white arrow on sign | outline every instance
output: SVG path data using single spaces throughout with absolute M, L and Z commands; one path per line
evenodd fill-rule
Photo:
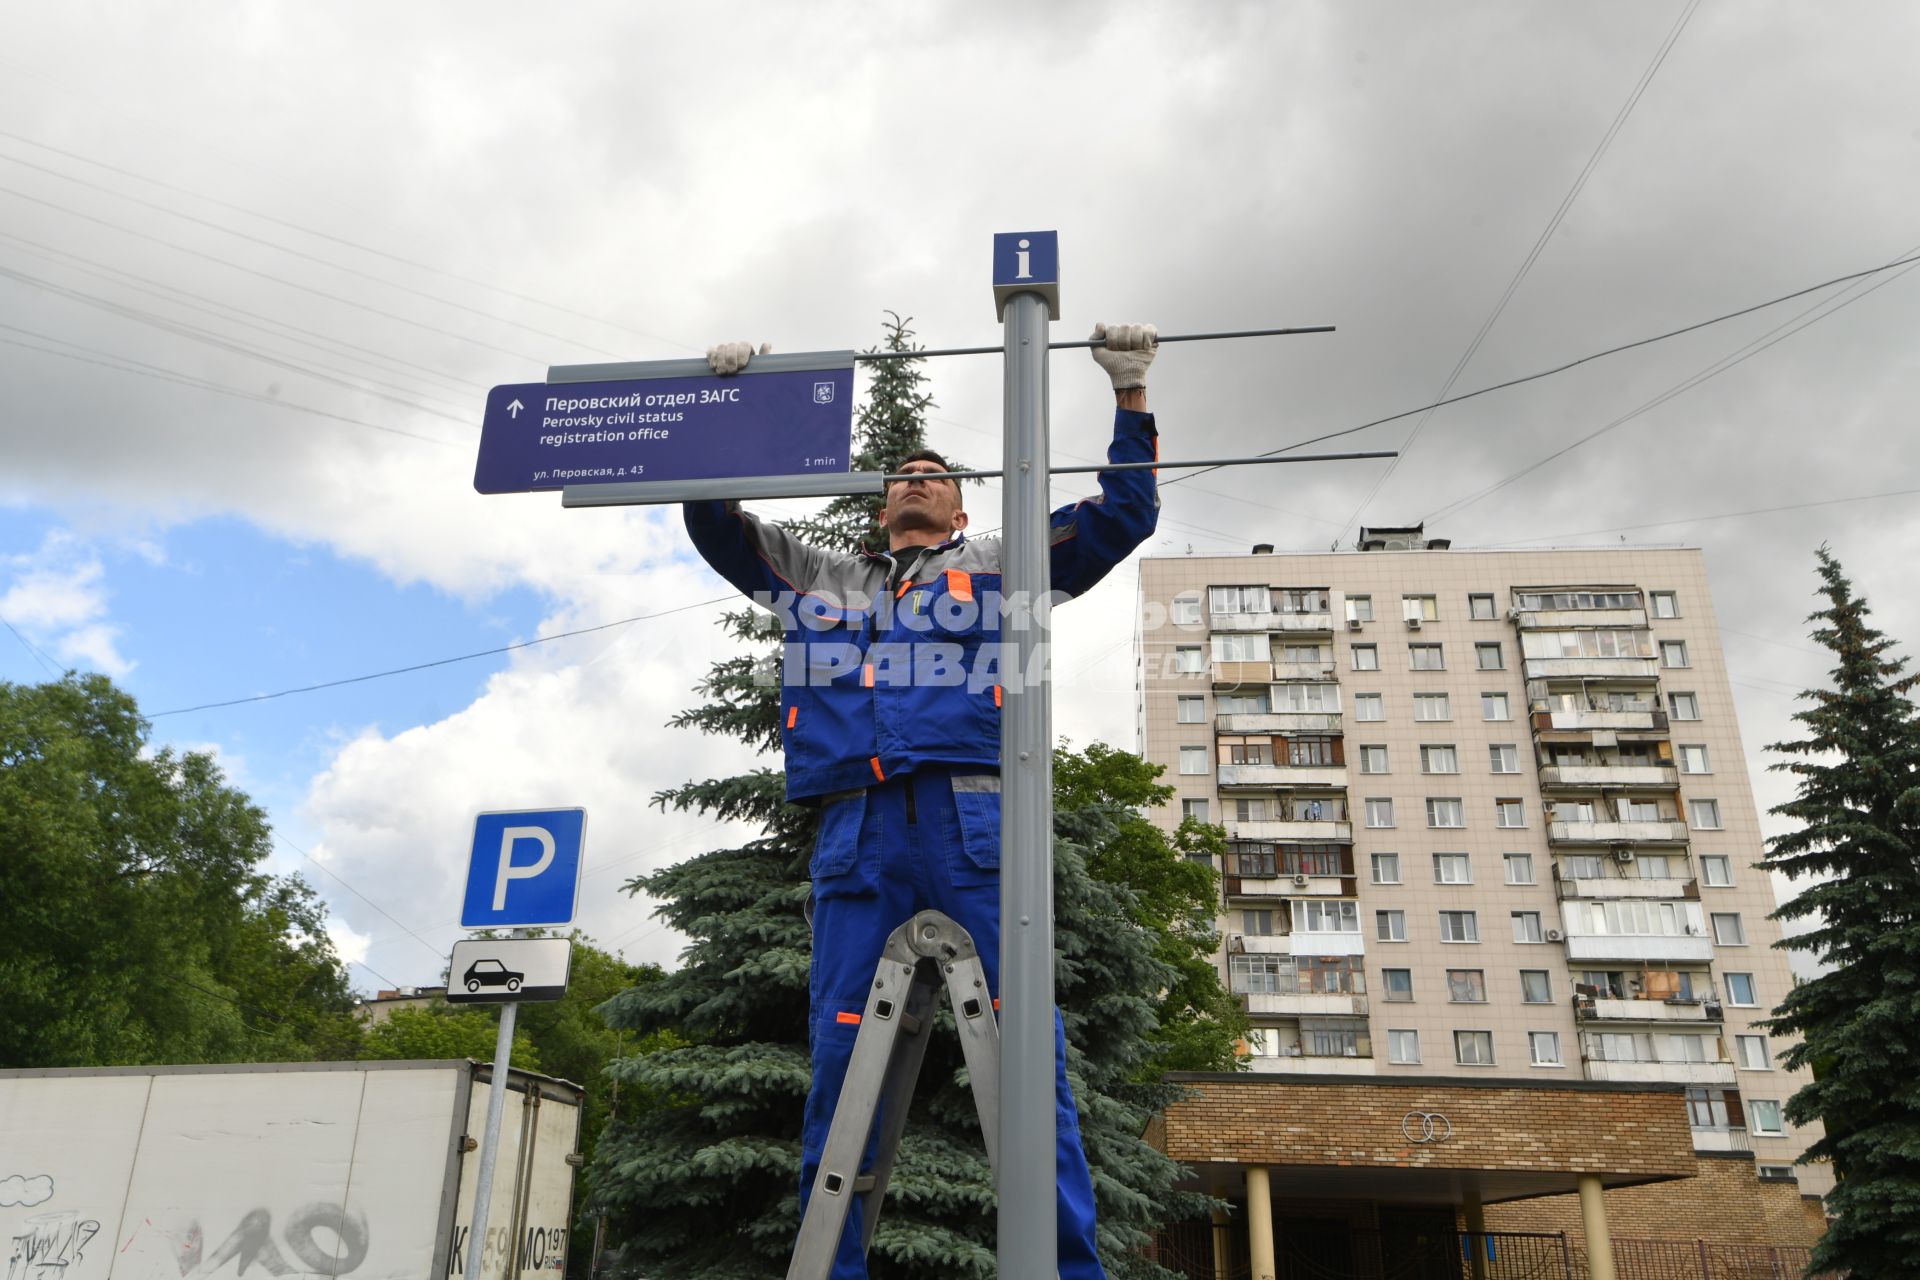
M 519 412 L 523 410 L 525 406 L 517 398 L 512 401 L 508 407 L 510 417 L 516 419 Z

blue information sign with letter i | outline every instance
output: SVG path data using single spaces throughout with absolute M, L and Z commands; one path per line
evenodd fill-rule
M 1058 237 L 1055 231 L 995 233 L 993 252 L 993 287 L 997 313 L 1004 320 L 1007 300 L 1019 292 L 1037 293 L 1046 301 L 1050 319 L 1060 318 Z
M 582 808 L 485 813 L 477 816 L 460 921 L 462 927 L 471 929 L 566 925 L 574 921 L 581 870 L 585 815 Z

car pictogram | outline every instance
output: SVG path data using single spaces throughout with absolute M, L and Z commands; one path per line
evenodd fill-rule
M 508 992 L 517 992 L 525 977 L 524 973 L 507 969 L 500 960 L 488 958 L 482 958 L 474 962 L 463 975 L 463 982 L 469 992 L 478 992 L 482 986 L 495 987 L 504 986 Z

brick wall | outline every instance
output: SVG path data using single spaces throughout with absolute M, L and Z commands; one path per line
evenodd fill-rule
M 1186 1164 L 1431 1168 L 1598 1173 L 1650 1179 L 1684 1177 L 1697 1170 L 1683 1098 L 1678 1087 L 1546 1087 L 1494 1080 L 1471 1084 L 1450 1080 L 1335 1080 L 1244 1076 L 1173 1076 L 1190 1094 L 1167 1109 L 1162 1130 L 1167 1154 Z M 1452 1124 L 1452 1136 L 1442 1143 L 1410 1143 L 1401 1127 L 1408 1112 L 1439 1113 Z
M 1758 1180 L 1751 1158 L 1699 1158 L 1696 1177 L 1646 1186 L 1617 1188 L 1605 1192 L 1610 1229 L 1616 1238 L 1706 1240 L 1713 1243 L 1812 1246 L 1825 1229 L 1825 1217 L 1817 1199 L 1803 1198 L 1796 1183 Z M 1562 1195 L 1490 1205 L 1484 1210 L 1489 1231 L 1566 1232 L 1573 1241 L 1584 1243 L 1577 1195 Z

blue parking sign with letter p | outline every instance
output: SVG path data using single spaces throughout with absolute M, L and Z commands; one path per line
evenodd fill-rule
M 465 928 L 523 927 L 571 924 L 575 916 L 581 868 L 585 819 L 584 808 L 484 813 L 477 817 L 459 925 Z

